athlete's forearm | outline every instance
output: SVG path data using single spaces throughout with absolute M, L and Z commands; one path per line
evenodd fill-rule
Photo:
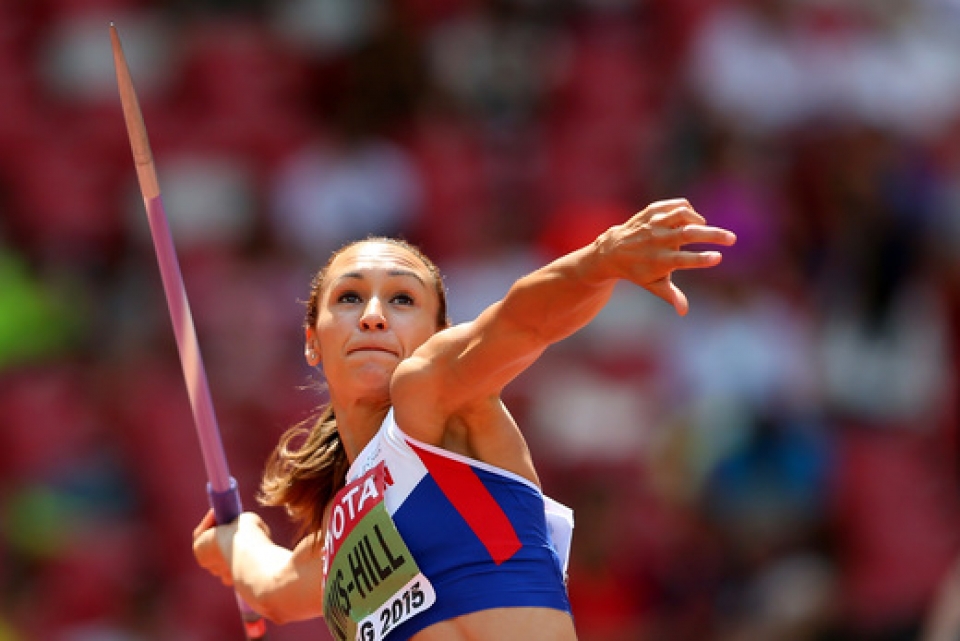
M 230 564 L 235 590 L 255 610 L 277 624 L 316 617 L 322 615 L 321 569 L 320 565 L 319 546 L 313 544 L 313 537 L 308 537 L 293 550 L 275 544 L 264 531 L 255 527 L 241 527 L 235 531 L 231 544 Z
M 439 366 L 426 377 L 443 387 L 438 397 L 451 409 L 500 394 L 501 389 L 533 363 L 549 345 L 563 339 L 590 322 L 608 301 L 615 283 L 614 278 L 599 275 L 601 270 L 594 266 L 596 247 L 590 246 L 563 257 L 517 281 L 502 300 L 490 306 L 474 321 L 457 326 L 437 336 L 422 347 L 418 355 L 424 357 L 422 362 Z M 420 380 L 411 386 L 421 392 L 431 387 Z M 424 367 L 421 372 L 431 372 L 431 367 Z M 411 358 L 410 363 L 421 362 Z
M 497 321 L 527 332 L 532 348 L 542 349 L 569 336 L 590 323 L 609 301 L 617 280 L 604 266 L 600 246 L 597 242 L 563 256 L 540 269 L 518 280 L 503 299 L 497 312 Z

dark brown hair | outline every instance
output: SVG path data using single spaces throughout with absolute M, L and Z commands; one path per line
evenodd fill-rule
M 327 504 L 344 485 L 349 463 L 338 432 L 336 418 L 332 407 L 328 404 L 320 407 L 314 415 L 296 424 L 285 432 L 267 461 L 258 498 L 261 504 L 271 506 L 283 506 L 294 521 L 299 524 L 301 536 L 307 533 L 317 533 L 321 530 L 324 510 Z M 305 328 L 314 328 L 319 315 L 320 299 L 329 268 L 335 259 L 347 249 L 362 243 L 385 243 L 404 248 L 419 258 L 433 277 L 438 298 L 437 330 L 449 326 L 445 286 L 438 268 L 419 248 L 403 240 L 385 237 L 370 237 L 347 244 L 333 252 L 328 261 L 312 279 L 309 298 L 306 302 Z

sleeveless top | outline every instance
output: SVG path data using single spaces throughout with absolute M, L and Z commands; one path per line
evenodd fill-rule
M 394 597 L 394 615 L 398 600 L 404 616 L 374 633 L 370 622 L 364 634 L 357 630 L 356 639 L 405 640 L 434 623 L 481 610 L 506 607 L 544 607 L 571 612 L 566 589 L 566 570 L 573 525 L 572 510 L 544 496 L 537 486 L 514 473 L 418 441 L 404 434 L 396 423 L 391 408 L 377 434 L 360 453 L 347 473 L 346 491 L 352 498 L 376 495 L 371 475 L 380 474 L 383 507 L 394 523 L 402 543 L 388 543 L 377 525 L 373 546 L 366 544 L 374 563 L 367 567 L 391 566 L 382 559 L 402 564 L 408 550 L 421 574 L 398 589 Z M 370 588 L 363 571 L 364 563 L 358 560 L 361 576 L 357 584 Z M 390 602 L 379 612 L 390 622 Z M 412 603 L 421 610 L 411 611 L 410 587 L 415 585 Z M 325 571 L 325 593 L 332 588 Z M 341 552 L 327 549 L 325 553 L 334 557 Z M 324 567 L 329 567 L 332 559 L 325 556 Z M 336 589 L 349 596 L 337 582 Z M 333 540 L 328 527 L 326 541 Z

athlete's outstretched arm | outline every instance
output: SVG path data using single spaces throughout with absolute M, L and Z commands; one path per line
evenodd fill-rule
M 443 388 L 437 396 L 450 409 L 499 394 L 503 387 L 537 359 L 548 346 L 565 338 L 589 323 L 608 301 L 616 283 L 621 280 L 630 281 L 670 303 L 681 316 L 688 312 L 688 303 L 684 294 L 670 279 L 675 270 L 713 267 L 723 259 L 718 251 L 689 251 L 683 246 L 694 243 L 730 246 L 737 240 L 732 232 L 711 226 L 683 199 L 655 202 L 623 223 L 606 230 L 592 243 L 560 258 L 517 281 L 502 300 L 489 307 L 474 321 L 444 331 L 432 338 L 398 370 L 399 380 L 409 373 L 415 380 L 419 370 L 428 385 L 437 384 Z
M 283 623 L 322 616 L 322 574 L 321 545 L 314 536 L 306 536 L 292 551 L 271 541 L 268 526 L 253 512 L 244 512 L 231 524 L 217 526 L 210 510 L 194 531 L 193 550 L 198 563 L 228 586 L 232 586 L 250 607 L 275 623 Z

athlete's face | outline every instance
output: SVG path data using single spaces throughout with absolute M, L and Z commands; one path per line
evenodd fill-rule
M 437 319 L 440 304 L 433 275 L 418 257 L 403 247 L 381 242 L 363 242 L 350 247 L 339 254 L 329 266 L 319 295 L 317 320 L 314 326 L 306 330 L 306 357 L 311 365 L 321 364 L 333 395 L 388 395 L 390 378 L 398 364 L 438 330 Z

